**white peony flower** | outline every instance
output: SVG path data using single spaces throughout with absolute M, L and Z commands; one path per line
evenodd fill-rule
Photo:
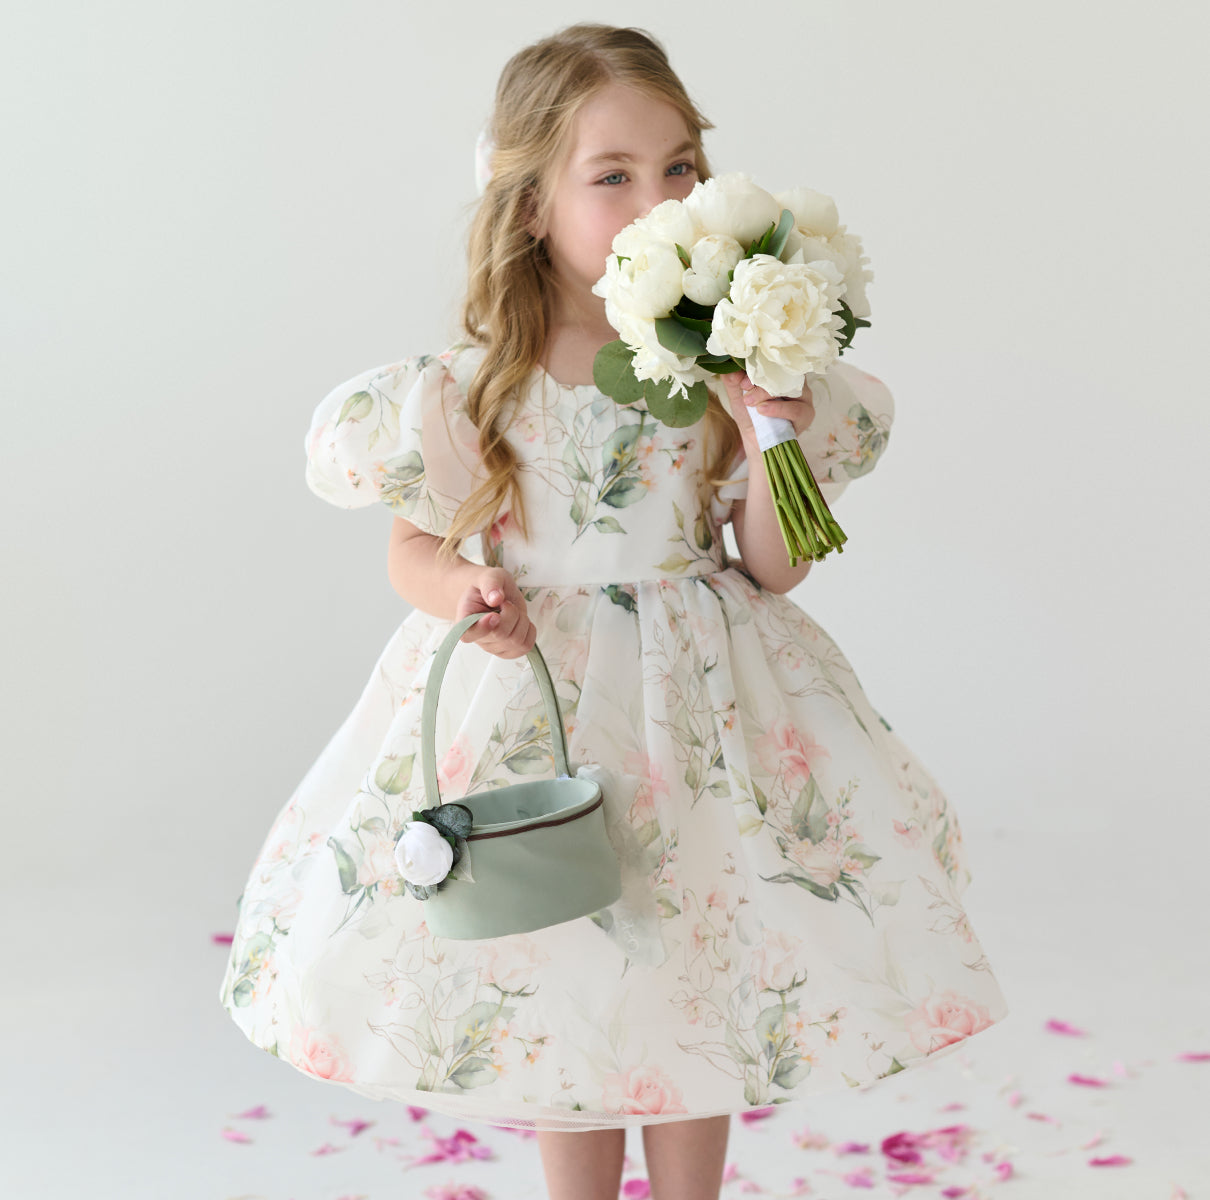
M 830 197 L 808 188 L 797 188 L 777 194 L 777 201 L 794 214 L 796 227 L 787 240 L 782 259 L 788 262 L 807 262 L 826 258 L 840 267 L 846 286 L 844 298 L 855 316 L 866 318 L 871 314 L 865 287 L 875 277 L 866 267 L 868 261 L 859 238 L 846 232 L 846 227 L 839 224 L 836 206 Z
M 687 249 L 701 234 L 681 201 L 670 199 L 656 206 L 645 215 L 621 230 L 614 238 L 612 248 L 615 254 L 631 257 L 653 241 L 665 242 L 671 245 L 679 244 Z
M 694 222 L 706 234 L 726 234 L 747 246 L 780 219 L 782 208 L 773 195 L 758 186 L 746 174 L 734 172 L 699 182 L 682 203 Z
M 796 227 L 808 236 L 830 237 L 838 231 L 838 214 L 836 206 L 831 197 L 806 187 L 799 187 L 775 194 L 775 199 L 782 209 L 788 209 L 793 213 Z
M 730 285 L 728 275 L 744 256 L 744 248 L 736 239 L 724 234 L 709 234 L 692 245 L 690 267 L 683 276 L 684 295 L 695 302 L 705 306 L 713 306 L 728 293 Z
M 619 263 L 617 257 L 611 255 L 606 264 L 606 273 L 593 287 L 594 294 L 603 297 L 618 310 L 645 318 L 664 317 L 681 300 L 684 267 L 673 244 L 644 237 L 631 246 L 633 253 L 627 261 Z
M 746 362 L 747 373 L 754 384 L 775 396 L 800 395 L 808 373 L 822 373 L 839 357 L 835 333 L 844 325 L 835 311 L 844 292 L 843 274 L 830 259 L 787 264 L 772 256 L 760 254 L 742 261 L 736 269 L 729 298 L 721 300 L 716 308 L 707 349 L 711 354 L 728 354 Z
M 449 872 L 453 863 L 453 847 L 434 826 L 424 820 L 415 820 L 406 823 L 394 850 L 395 860 L 402 878 L 417 886 L 427 886 L 439 883 Z

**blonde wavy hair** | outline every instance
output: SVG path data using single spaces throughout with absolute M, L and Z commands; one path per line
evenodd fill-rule
M 699 180 L 711 176 L 702 147 L 702 132 L 714 128 L 692 102 L 659 43 L 642 29 L 580 22 L 519 51 L 506 64 L 498 82 L 489 133 L 494 144 L 491 176 L 473 219 L 468 241 L 468 284 L 461 320 L 468 339 L 488 350 L 469 387 L 467 413 L 477 429 L 485 479 L 460 508 L 440 549 L 450 556 L 470 533 L 488 526 L 506 503 L 522 534 L 527 535 L 516 456 L 505 435 L 544 350 L 552 320 L 555 280 L 546 245 L 528 232 L 527 226 L 544 224 L 550 207 L 550 188 L 570 151 L 574 120 L 583 104 L 608 83 L 619 82 L 673 105 L 683 117 L 695 149 Z M 705 419 L 706 488 L 715 487 L 740 446 L 738 429 L 712 393 Z

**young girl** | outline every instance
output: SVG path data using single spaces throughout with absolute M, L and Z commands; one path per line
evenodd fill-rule
M 640 1125 L 655 1200 L 718 1196 L 731 1113 L 867 1085 L 952 1048 L 1006 1016 L 1006 1003 L 959 902 L 969 880 L 957 817 L 935 782 L 871 705 L 840 649 L 785 595 L 810 570 L 788 566 L 748 409 L 789 418 L 828 500 L 873 467 L 886 444 L 893 404 L 885 386 L 844 359 L 796 397 L 771 398 L 741 375 L 727 376 L 700 425 L 678 430 L 602 396 L 591 383 L 594 353 L 615 335 L 593 290 L 619 229 L 709 176 L 701 135 L 708 128 L 654 40 L 636 30 L 579 24 L 518 53 L 502 72 L 491 123 L 491 173 L 470 236 L 464 340 L 443 352 L 368 370 L 332 391 L 318 407 L 307 440 L 309 486 L 328 501 L 349 508 L 383 502 L 394 512 L 388 567 L 395 590 L 415 608 L 390 640 L 357 704 L 276 819 L 245 887 L 221 1001 L 253 1042 L 314 1076 L 463 1118 L 536 1129 L 551 1197 L 616 1198 L 627 1126 Z M 605 771 L 609 832 L 623 871 L 623 896 L 609 909 L 531 933 L 474 941 L 435 938 L 399 876 L 392 849 L 412 809 L 425 806 L 418 752 L 421 704 L 431 657 L 457 618 L 489 612 L 462 640 L 444 680 L 437 735 L 443 800 L 554 773 L 540 697 L 525 655 L 536 640 L 553 673 L 574 761 Z M 722 530 L 730 521 L 741 560 L 728 559 Z

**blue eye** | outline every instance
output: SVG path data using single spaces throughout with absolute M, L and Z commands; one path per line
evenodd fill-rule
M 602 179 L 600 182 L 607 183 L 613 179 L 621 179 L 625 177 L 622 172 L 613 172 Z
M 681 171 L 677 171 L 677 174 L 684 175 L 696 170 L 693 164 L 688 162 L 683 162 L 674 165 L 669 171 L 676 171 L 676 168 L 685 168 Z

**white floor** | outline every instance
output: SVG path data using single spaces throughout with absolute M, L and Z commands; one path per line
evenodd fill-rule
M 1198 839 L 1141 843 L 1124 856 L 1117 833 L 1058 838 L 1039 848 L 1035 836 L 1001 829 L 970 850 L 975 880 L 966 897 L 969 914 L 1013 1008 L 1009 1018 L 945 1059 L 910 1069 L 864 1093 L 844 1092 L 777 1108 L 761 1121 L 733 1119 L 722 1196 L 886 1197 L 1141 1200 L 1210 1197 L 1210 1061 L 1180 1061 L 1180 1053 L 1210 1053 L 1208 934 Z M 23 924 L 10 960 L 21 976 L 6 1049 L 0 1196 L 44 1200 L 168 1198 L 175 1200 L 397 1200 L 517 1200 L 546 1197 L 536 1141 L 512 1130 L 461 1124 L 434 1112 L 415 1121 L 404 1106 L 366 1101 L 336 1085 L 323 1085 L 253 1047 L 228 1019 L 216 1000 L 227 948 L 210 940 L 225 927 L 212 898 L 179 897 L 174 910 L 148 915 L 132 893 L 98 899 L 96 938 L 53 972 L 44 969 L 54 951 L 42 934 L 54 916 Z M 927 1145 L 918 1164 L 895 1163 L 880 1152 L 883 1138 L 965 1126 L 949 1160 Z M 462 1126 L 491 1157 L 409 1165 Z M 629 1132 L 623 1196 L 646 1196 L 640 1130 Z M 1083 1038 L 1046 1030 L 1052 1017 L 1086 1030 Z M 895 1172 L 931 1175 L 932 1183 L 892 1182 Z M 1095 865 L 1130 858 L 1130 877 Z M 1072 1073 L 1104 1080 L 1103 1088 L 1071 1083 Z M 1094 1158 L 1129 1158 L 1124 1165 L 1091 1165 Z M 240 1116 L 263 1104 L 267 1117 Z

